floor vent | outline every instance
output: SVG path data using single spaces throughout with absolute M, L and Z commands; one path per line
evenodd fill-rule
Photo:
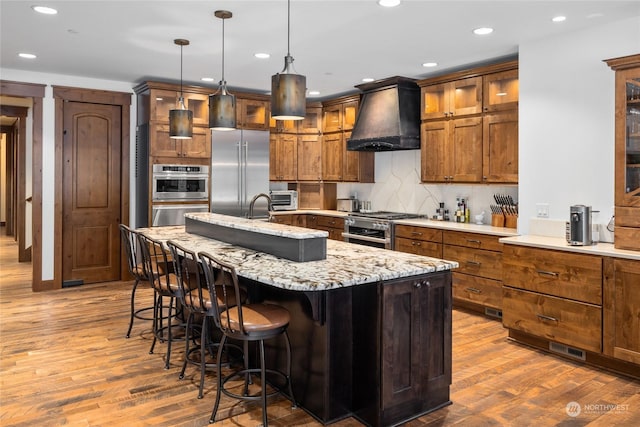
M 485 315 L 497 318 L 502 319 L 502 311 L 497 309 L 489 308 L 485 308 Z
M 79 280 L 69 280 L 63 281 L 62 286 L 62 288 L 66 288 L 71 287 L 80 286 L 84 284 L 84 281 L 81 279 L 77 279 Z
M 584 351 L 577 349 L 561 344 L 553 342 L 549 342 L 549 350 L 558 353 L 577 359 L 584 361 L 586 360 L 586 355 Z

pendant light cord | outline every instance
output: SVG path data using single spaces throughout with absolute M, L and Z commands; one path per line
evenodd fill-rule
M 225 82 L 224 72 L 225 66 L 225 19 L 222 19 L 222 77 L 221 81 Z
M 180 97 L 183 98 L 183 45 L 180 45 L 181 53 L 181 57 L 180 82 Z
M 290 0 L 288 0 L 288 15 L 287 22 L 288 20 L 287 37 L 287 56 L 290 56 Z

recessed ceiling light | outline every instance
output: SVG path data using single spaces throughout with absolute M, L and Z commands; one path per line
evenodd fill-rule
M 307 93 L 311 96 L 315 96 L 320 95 L 320 92 L 318 91 L 310 91 Z
M 400 4 L 400 0 L 378 0 L 378 4 L 381 6 L 386 7 L 395 7 L 399 5 Z
M 493 32 L 494 31 L 493 28 L 487 27 L 481 27 L 473 30 L 473 33 L 477 35 L 487 35 Z
M 19 53 L 18 56 L 22 58 L 31 59 L 35 59 L 37 56 L 35 54 L 25 53 Z
M 201 81 L 209 82 L 213 82 L 214 80 L 214 78 L 210 77 L 203 77 L 202 76 Z
M 363 78 L 362 81 L 365 82 L 373 82 L 374 80 L 374 78 Z
M 424 67 L 435 67 L 439 64 L 436 62 L 426 62 L 421 65 Z
M 270 54 L 266 53 L 256 53 L 253 55 L 257 58 L 261 59 L 265 59 L 270 58 Z
M 59 12 L 55 9 L 49 7 L 43 6 L 32 6 L 32 9 L 37 12 L 43 14 L 54 15 L 58 13 Z
M 555 22 L 562 22 L 566 20 L 566 16 L 563 16 L 559 15 L 561 16 L 556 16 L 552 18 L 552 21 Z

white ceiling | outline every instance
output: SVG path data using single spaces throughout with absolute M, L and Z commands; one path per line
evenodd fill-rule
M 264 92 L 269 91 L 271 75 L 282 70 L 287 47 L 287 4 L 286 0 L 182 1 L 81 0 L 71 1 L 41 0 L 14 1 L 0 0 L 0 66 L 4 68 L 89 77 L 135 83 L 147 80 L 180 81 L 180 48 L 173 43 L 174 38 L 189 38 L 191 45 L 184 47 L 183 75 L 185 83 L 216 87 L 221 75 L 222 21 L 212 15 L 215 10 L 224 9 L 233 12 L 233 17 L 225 22 L 225 76 L 229 86 Z M 640 15 L 640 1 L 524 1 L 455 1 L 404 0 L 400 6 L 392 9 L 380 7 L 375 0 L 322 1 L 311 0 L 292 0 L 291 5 L 291 52 L 297 73 L 306 75 L 308 90 L 318 90 L 321 98 L 354 91 L 364 76 L 377 79 L 398 75 L 421 78 L 470 65 L 515 55 L 523 42 Z M 30 7 L 36 4 L 54 7 L 60 12 L 53 16 L 35 13 Z M 495 33 L 482 37 L 474 35 L 471 29 L 482 26 L 494 27 Z M 38 55 L 36 60 L 21 59 L 17 55 L 20 51 Z M 253 58 L 255 52 L 268 52 L 272 57 L 263 61 Z M 557 15 L 568 16 L 564 23 L 552 23 L 551 18 Z M 436 61 L 440 66 L 429 69 L 422 67 L 422 62 Z M 208 84 L 199 80 L 206 75 L 216 80 Z

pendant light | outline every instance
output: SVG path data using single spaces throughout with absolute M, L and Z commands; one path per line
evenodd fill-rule
M 193 112 L 189 110 L 185 107 L 183 93 L 182 65 L 183 61 L 183 46 L 189 45 L 189 41 L 185 39 L 175 39 L 174 43 L 180 46 L 181 61 L 180 76 L 180 95 L 178 99 L 178 108 L 170 110 L 169 115 L 170 138 L 175 139 L 192 139 L 193 119 Z
M 301 120 L 305 118 L 306 104 L 306 76 L 295 74 L 291 70 L 294 59 L 290 54 L 290 0 L 288 0 L 288 20 L 287 36 L 288 40 L 287 53 L 285 57 L 285 64 L 282 72 L 272 76 L 271 95 L 271 113 L 273 119 L 280 120 Z
M 232 17 L 232 13 L 224 10 L 219 10 L 214 12 L 215 17 L 222 19 L 222 72 L 221 79 L 218 90 L 215 94 L 209 96 L 209 126 L 212 130 L 227 131 L 236 129 L 236 100 L 235 95 L 230 94 L 227 89 L 224 74 L 224 21 Z

